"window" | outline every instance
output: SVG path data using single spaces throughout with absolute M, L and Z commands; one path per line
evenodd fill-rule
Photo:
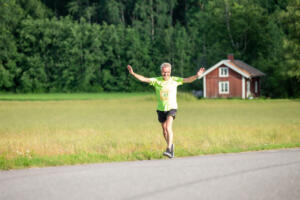
M 219 93 L 222 94 L 229 94 L 229 81 L 225 81 L 223 82 L 219 82 Z
M 229 72 L 228 74 L 228 68 L 226 67 L 220 67 L 219 70 L 219 77 L 228 77 Z

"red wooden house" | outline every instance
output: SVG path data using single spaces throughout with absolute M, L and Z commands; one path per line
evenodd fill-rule
M 236 97 L 245 99 L 246 98 L 256 97 L 260 96 L 260 84 L 261 82 L 260 77 L 265 75 L 264 73 L 240 60 L 235 60 L 233 54 L 229 54 L 227 60 L 222 60 L 207 70 L 201 77 L 203 77 L 203 94 L 204 98 L 229 98 Z

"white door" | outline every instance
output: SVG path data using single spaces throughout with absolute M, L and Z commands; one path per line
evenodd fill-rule
M 250 88 L 250 82 L 251 81 L 247 80 L 247 98 L 251 95 Z

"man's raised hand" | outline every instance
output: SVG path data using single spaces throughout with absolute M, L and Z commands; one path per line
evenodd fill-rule
M 131 66 L 129 65 L 127 65 L 127 68 L 130 74 L 133 74 L 133 70 Z
M 198 78 L 205 72 L 205 68 L 203 66 L 202 69 L 201 67 L 197 73 Z

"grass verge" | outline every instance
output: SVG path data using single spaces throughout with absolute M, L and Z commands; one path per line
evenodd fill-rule
M 117 99 L 124 98 L 139 97 L 151 94 L 149 93 L 42 93 L 34 94 L 30 93 L 26 94 L 6 93 L 0 93 L 0 101 L 54 101 L 75 100 L 87 100 L 108 99 Z

